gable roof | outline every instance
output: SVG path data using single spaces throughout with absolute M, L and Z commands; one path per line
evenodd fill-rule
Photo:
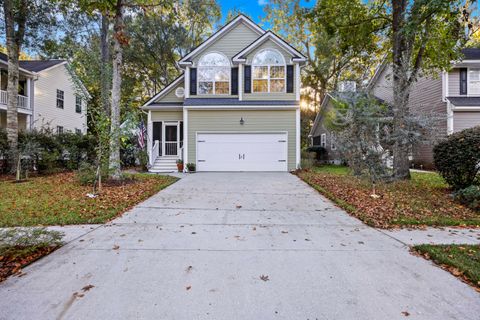
M 239 23 L 243 22 L 260 36 L 266 32 L 261 27 L 256 24 L 250 19 L 244 15 L 240 13 L 236 18 L 232 20 L 217 31 L 213 34 L 206 40 L 181 59 L 178 63 L 180 66 L 184 65 L 188 65 L 192 64 L 190 58 L 201 51 L 207 46 L 226 33 Z
M 4 53 L 0 52 L 0 63 L 2 63 L 6 65 L 8 62 L 8 56 Z M 34 76 L 35 74 L 35 73 L 22 67 L 23 66 L 19 66 L 19 70 L 27 74 Z
M 33 72 L 40 72 L 55 66 L 68 63 L 64 60 L 20 60 L 19 63 L 20 67 Z
M 463 60 L 480 60 L 480 48 L 466 48 L 462 50 L 462 52 L 464 56 Z
M 152 104 L 158 99 L 164 96 L 181 81 L 184 79 L 184 74 L 182 74 L 179 76 L 167 86 L 164 88 L 158 93 L 151 98 L 146 102 L 143 104 L 142 108 L 146 107 Z M 176 104 L 174 103 L 167 103 L 171 105 Z
M 271 31 L 269 30 L 240 52 L 235 55 L 232 59 L 235 62 L 242 62 L 246 61 L 245 56 L 263 43 L 269 39 L 278 45 L 284 48 L 285 50 L 293 55 L 292 61 L 304 62 L 306 61 L 306 57 L 296 49 L 289 44 L 284 40 Z

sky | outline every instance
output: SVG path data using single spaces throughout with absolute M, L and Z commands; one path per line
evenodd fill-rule
M 222 25 L 229 11 L 235 9 L 244 13 L 251 17 L 256 23 L 261 23 L 265 15 L 263 9 L 266 4 L 268 4 L 269 0 L 217 0 L 221 6 L 222 16 Z M 315 2 L 315 0 L 302 0 L 301 4 L 311 8 Z M 268 24 L 263 26 L 267 29 L 269 28 Z

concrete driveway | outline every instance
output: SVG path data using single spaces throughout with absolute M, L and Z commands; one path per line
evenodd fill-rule
M 188 176 L 146 201 L 112 223 L 96 229 L 71 242 L 59 250 L 25 269 L 26 276 L 13 277 L 0 285 L 0 319 L 279 319 L 383 319 L 480 319 L 480 294 L 446 272 L 420 258 L 412 256 L 405 245 L 380 231 L 368 227 L 347 215 L 294 176 L 286 173 L 198 173 Z

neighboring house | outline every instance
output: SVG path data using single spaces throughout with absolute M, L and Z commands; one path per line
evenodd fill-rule
M 461 61 L 452 63 L 451 70 L 443 72 L 434 77 L 430 76 L 420 77 L 413 86 L 409 101 L 410 109 L 415 113 L 444 117 L 445 121 L 440 121 L 438 130 L 443 136 L 475 126 L 480 125 L 480 48 L 470 48 L 462 50 L 464 57 Z M 384 62 L 377 70 L 374 76 L 370 81 L 367 88 L 370 93 L 387 104 L 393 101 L 392 75 L 391 66 Z M 423 143 L 414 147 L 412 154 L 412 163 L 416 166 L 421 166 L 427 168 L 433 167 L 433 150 L 434 141 L 430 143 Z M 311 130 L 312 142 L 316 143 L 322 134 L 326 134 L 328 139 L 328 133 L 323 131 L 322 116 L 318 115 Z M 327 98 L 325 104 L 329 103 Z
M 24 130 L 48 128 L 56 132 L 66 132 L 87 133 L 87 102 L 90 97 L 87 91 L 69 67 L 67 62 L 63 60 L 25 60 L 19 62 L 19 81 L 18 114 L 19 129 Z M 6 128 L 7 92 L 7 56 L 0 52 L 0 128 Z
M 325 116 L 333 109 L 335 99 L 341 99 L 342 92 L 331 92 L 327 93 L 320 106 L 320 110 L 317 114 L 309 135 L 311 147 L 320 147 L 326 150 L 326 158 L 321 160 L 332 163 L 339 164 L 343 161 L 341 155 L 337 148 L 337 143 L 335 139 L 335 134 L 329 131 L 326 126 Z
M 300 167 L 300 69 L 307 59 L 302 54 L 272 32 L 264 30 L 243 15 L 239 15 L 178 62 L 184 73 L 146 103 L 142 108 L 148 111 L 148 149 L 151 171 L 157 172 L 176 170 L 175 161 L 182 158 L 185 163 L 195 163 L 198 171 L 289 171 Z

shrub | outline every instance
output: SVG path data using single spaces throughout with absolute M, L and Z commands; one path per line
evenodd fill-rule
M 315 155 L 315 159 L 320 161 L 324 161 L 328 160 L 328 152 L 326 148 L 318 146 L 312 146 L 314 147 L 310 147 L 305 151 L 312 153 L 312 151 Z
M 301 169 L 311 169 L 315 164 L 316 153 L 314 152 L 312 152 L 302 151 L 301 160 Z
M 93 185 L 94 182 L 96 177 L 96 170 L 97 168 L 91 164 L 87 163 L 88 162 L 85 162 L 81 163 L 79 168 L 76 174 L 77 181 L 82 185 Z
M 196 167 L 195 163 L 187 163 L 186 166 L 189 172 L 195 172 L 196 168 Z
M 480 187 L 478 186 L 473 185 L 468 187 L 467 188 L 461 189 L 454 193 L 454 196 L 455 200 L 456 200 L 472 209 L 479 211 L 480 211 Z
M 450 135 L 446 140 L 441 142 L 434 147 L 434 163 L 436 168 L 446 181 L 455 190 L 459 190 L 472 185 L 479 185 L 478 175 L 480 167 L 480 126 L 472 128 L 468 129 Z

